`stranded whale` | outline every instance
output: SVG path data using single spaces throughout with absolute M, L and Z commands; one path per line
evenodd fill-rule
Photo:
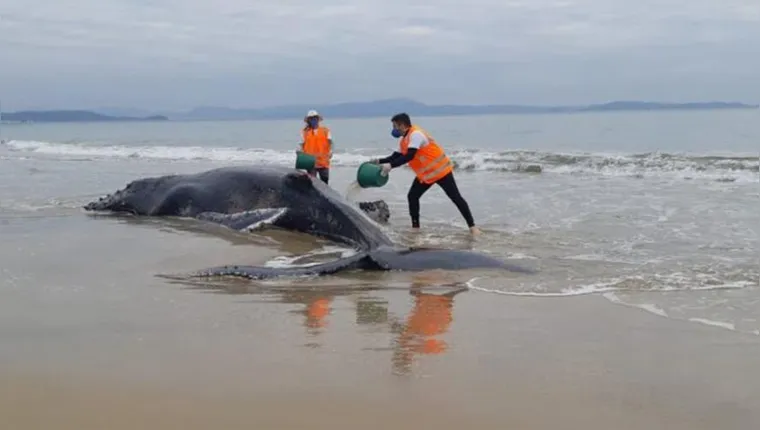
M 387 222 L 389 215 L 388 205 L 383 201 L 351 203 L 325 184 L 297 170 L 282 167 L 238 166 L 219 168 L 194 174 L 170 175 L 134 180 L 123 189 L 85 205 L 85 210 L 129 213 L 138 216 L 166 216 L 189 217 L 224 225 L 235 230 L 251 229 L 268 225 L 321 237 L 355 248 L 357 253 L 351 256 L 316 265 L 288 268 L 274 268 L 255 266 L 221 266 L 200 271 L 198 275 L 231 275 L 258 279 L 282 276 L 315 275 L 327 274 L 349 269 L 414 271 L 436 269 L 496 268 L 522 272 L 533 272 L 526 268 L 506 263 L 483 254 L 469 251 L 423 248 L 414 249 L 397 246 L 383 231 L 377 223 Z

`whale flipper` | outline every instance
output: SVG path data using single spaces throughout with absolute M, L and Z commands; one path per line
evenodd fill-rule
M 331 274 L 346 270 L 357 269 L 364 269 L 368 265 L 374 264 L 367 258 L 368 254 L 364 251 L 351 256 L 327 262 L 301 266 L 283 268 L 279 267 L 252 266 L 244 265 L 227 265 L 210 268 L 196 273 L 190 276 L 197 277 L 226 276 L 239 277 L 251 279 L 265 279 L 283 277 L 290 277 L 311 276 Z
M 270 225 L 274 223 L 289 210 L 286 208 L 265 208 L 240 212 L 232 214 L 227 214 L 215 212 L 203 212 L 194 217 L 200 220 L 217 223 L 238 231 L 252 231 L 265 225 Z

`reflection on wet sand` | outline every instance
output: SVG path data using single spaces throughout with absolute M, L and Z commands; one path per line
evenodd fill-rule
M 443 294 L 433 294 L 425 293 L 416 288 L 410 291 L 414 298 L 414 307 L 410 312 L 404 324 L 395 323 L 392 330 L 398 334 L 395 344 L 393 359 L 393 372 L 401 375 L 410 373 L 415 356 L 420 355 L 436 355 L 444 353 L 449 346 L 441 336 L 448 331 L 453 320 L 453 300 L 455 295 L 468 290 L 464 288 Z
M 442 294 L 425 293 L 423 289 L 430 286 L 431 280 L 421 277 L 417 277 L 411 287 L 409 293 L 414 299 L 414 306 L 408 314 L 405 322 L 394 321 L 391 326 L 391 331 L 397 335 L 394 344 L 394 351 L 392 359 L 394 373 L 401 375 L 410 374 L 415 356 L 420 355 L 439 355 L 447 351 L 448 345 L 442 336 L 448 331 L 453 320 L 453 301 L 455 296 L 469 289 L 465 286 Z
M 392 350 L 391 362 L 394 375 L 409 375 L 416 356 L 424 355 L 440 355 L 446 352 L 449 346 L 444 337 L 453 322 L 453 308 L 454 296 L 469 290 L 466 286 L 454 284 L 441 273 L 432 272 L 413 275 L 408 291 L 413 301 L 412 309 L 403 317 L 393 315 L 389 308 L 389 301 L 371 294 L 370 292 L 390 289 L 381 285 L 304 285 L 268 286 L 245 280 L 229 280 L 214 282 L 191 282 L 184 280 L 175 280 L 171 283 L 189 284 L 192 289 L 209 290 L 225 294 L 248 294 L 266 296 L 273 302 L 299 306 L 286 312 L 300 316 L 308 339 L 305 346 L 316 348 L 322 346 L 321 339 L 331 328 L 330 317 L 336 297 L 349 297 L 354 304 L 356 326 L 382 328 L 393 336 L 391 348 L 379 346 L 375 348 L 364 348 L 379 351 Z M 445 288 L 445 292 L 429 292 Z M 336 332 L 344 329 L 336 327 Z
M 361 297 L 356 301 L 355 311 L 357 325 L 384 325 L 390 333 L 394 335 L 393 346 L 392 365 L 394 373 L 402 375 L 410 373 L 415 356 L 420 355 L 442 354 L 449 348 L 442 336 L 448 331 L 453 320 L 453 297 L 469 289 L 464 287 L 444 293 L 424 293 L 425 285 L 417 281 L 410 289 L 409 294 L 413 297 L 414 303 L 404 322 L 397 317 L 389 318 L 388 301 L 367 296 Z M 317 291 L 282 292 L 282 303 L 299 303 L 304 307 L 293 312 L 304 316 L 303 324 L 311 338 L 307 346 L 316 347 L 321 345 L 317 338 L 329 328 L 329 317 L 335 295 Z
M 289 312 L 303 316 L 303 324 L 311 340 L 305 345 L 311 347 L 317 347 L 321 346 L 318 340 L 319 335 L 325 331 L 329 324 L 328 318 L 331 312 L 331 304 L 337 295 L 321 291 L 309 290 L 295 290 L 291 291 L 281 291 L 279 303 L 294 304 L 298 304 L 304 306 Z
M 358 297 L 355 303 L 356 305 L 356 317 L 355 321 L 358 326 L 372 327 L 373 326 L 383 326 L 388 323 L 389 317 L 389 302 L 382 298 L 365 295 L 364 296 Z

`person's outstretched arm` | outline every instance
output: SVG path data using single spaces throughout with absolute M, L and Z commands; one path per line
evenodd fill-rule
M 405 154 L 396 153 L 399 155 L 385 162 L 390 164 L 392 168 L 396 168 L 405 164 L 413 159 L 416 153 L 417 149 L 415 148 L 409 148 Z
M 395 150 L 392 154 L 386 157 L 373 160 L 374 163 L 379 164 L 383 164 L 391 162 L 393 160 L 398 157 L 402 155 L 400 152 L 396 151 Z

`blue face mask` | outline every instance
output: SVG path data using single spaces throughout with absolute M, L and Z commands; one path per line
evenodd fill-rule
M 318 126 L 319 120 L 316 118 L 309 118 L 308 121 L 309 126 L 313 128 L 317 128 Z
M 399 130 L 395 128 L 393 128 L 391 132 L 391 135 L 395 138 L 399 138 L 403 136 L 403 133 Z

